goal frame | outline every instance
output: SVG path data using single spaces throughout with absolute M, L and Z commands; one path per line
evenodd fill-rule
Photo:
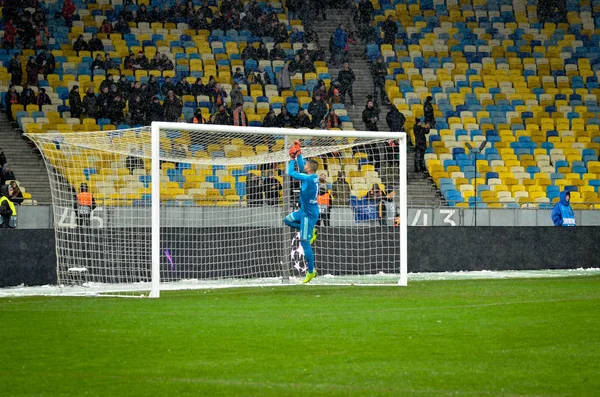
M 344 138 L 365 138 L 399 140 L 399 172 L 400 180 L 399 209 L 400 223 L 399 227 L 400 239 L 400 279 L 397 285 L 402 286 L 407 286 L 407 178 L 407 164 L 406 160 L 407 146 L 407 133 L 399 132 L 325 130 L 254 127 L 239 127 L 219 125 L 196 124 L 177 122 L 151 122 L 151 181 L 160 181 L 160 130 L 165 129 L 178 129 L 199 132 L 218 132 L 225 133 L 234 131 L 239 134 L 253 135 L 254 134 L 271 135 L 323 137 Z M 161 209 L 160 200 L 160 183 L 152 183 L 151 198 L 151 212 L 152 216 L 151 231 L 152 235 L 151 242 L 151 290 L 149 294 L 149 298 L 160 298 L 160 213 Z

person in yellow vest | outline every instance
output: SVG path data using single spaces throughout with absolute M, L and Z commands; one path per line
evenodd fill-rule
M 330 226 L 331 211 L 331 195 L 326 181 L 326 177 L 323 172 L 319 177 L 319 189 L 317 199 L 317 203 L 319 207 L 319 219 L 317 225 L 328 227 Z
M 0 190 L 0 228 L 15 228 L 16 226 L 17 215 L 16 206 L 8 197 L 8 185 L 3 185 Z
M 78 222 L 79 226 L 90 226 L 91 211 L 96 208 L 95 200 L 90 192 L 86 183 L 82 183 L 80 186 L 80 192 L 77 196 L 77 206 Z

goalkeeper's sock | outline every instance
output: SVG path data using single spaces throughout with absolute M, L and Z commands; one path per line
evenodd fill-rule
M 315 242 L 317 238 L 317 229 L 315 229 L 317 228 L 313 229 L 312 236 L 310 241 L 310 245 L 313 245 Z
M 307 273 L 312 273 L 315 271 L 314 266 L 314 252 L 309 242 L 305 240 L 302 240 L 301 243 L 302 246 L 304 251 L 304 255 L 307 265 Z

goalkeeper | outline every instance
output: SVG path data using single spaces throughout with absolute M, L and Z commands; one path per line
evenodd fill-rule
M 311 159 L 304 161 L 301 154 L 301 148 L 299 142 L 295 141 L 293 146 L 289 150 L 289 154 L 292 161 L 289 162 L 288 171 L 288 175 L 297 180 L 301 181 L 301 188 L 299 197 L 300 209 L 290 214 L 284 218 L 284 223 L 293 228 L 300 230 L 300 238 L 307 264 L 307 272 L 303 283 L 307 283 L 317 276 L 317 273 L 314 266 L 314 253 L 311 245 L 313 244 L 316 238 L 316 233 L 315 226 L 319 217 L 319 209 L 317 200 L 319 185 L 319 180 L 316 174 L 318 166 L 317 162 Z M 298 172 L 296 169 L 296 162 L 298 166 Z

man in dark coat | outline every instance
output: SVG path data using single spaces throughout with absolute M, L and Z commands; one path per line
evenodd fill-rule
M 414 162 L 415 172 L 421 172 L 425 173 L 426 171 L 424 159 L 425 152 L 427 148 L 427 141 L 426 136 L 429 132 L 429 122 L 422 125 L 420 120 L 418 118 L 414 127 L 415 143 L 415 158 Z
M 430 127 L 435 127 L 435 122 L 434 111 L 432 103 L 432 97 L 428 95 L 425 102 L 423 107 L 424 113 L 424 123 L 428 123 L 432 126 Z

